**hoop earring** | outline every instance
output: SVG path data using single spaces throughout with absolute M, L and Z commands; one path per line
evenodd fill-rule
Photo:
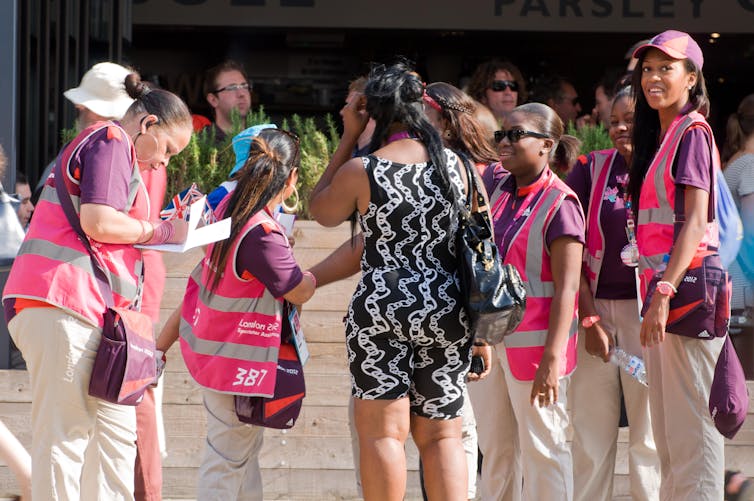
M 154 135 L 138 132 L 133 140 L 134 146 L 134 150 L 137 152 L 136 159 L 139 162 L 147 162 L 153 159 L 157 153 L 158 147 L 159 149 L 159 144 L 157 139 Z M 139 138 L 146 136 L 151 137 L 154 143 L 153 153 L 145 159 L 139 158 L 138 154 L 138 150 L 136 147 L 137 142 Z
M 291 205 L 286 204 L 286 199 L 281 200 L 281 205 L 286 213 L 295 213 L 298 208 L 300 200 L 296 185 L 292 185 L 294 191 L 288 198 L 295 197 L 295 203 Z

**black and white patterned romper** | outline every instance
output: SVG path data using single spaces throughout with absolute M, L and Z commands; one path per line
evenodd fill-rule
M 456 209 L 442 188 L 442 179 L 432 163 L 402 164 L 368 155 L 362 159 L 370 181 L 370 202 L 366 213 L 359 218 L 366 246 L 361 260 L 362 277 L 352 298 L 346 319 L 347 344 L 354 397 L 365 399 L 396 399 L 409 395 L 412 413 L 429 418 L 450 419 L 460 415 L 472 341 L 458 283 L 454 241 L 457 227 Z M 464 191 L 456 155 L 449 150 L 445 150 L 450 181 L 458 187 L 457 194 Z

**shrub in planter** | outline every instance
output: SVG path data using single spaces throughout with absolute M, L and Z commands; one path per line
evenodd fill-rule
M 232 116 L 233 128 L 222 143 L 216 144 L 211 130 L 207 129 L 193 135 L 187 147 L 179 154 L 172 157 L 168 167 L 168 196 L 179 192 L 195 182 L 201 192 L 207 193 L 226 180 L 229 172 L 236 163 L 231 138 L 246 127 L 272 121 L 261 106 L 256 112 L 250 112 L 245 125 L 237 112 Z M 308 201 L 311 191 L 324 170 L 339 141 L 339 137 L 334 120 L 330 115 L 326 115 L 324 131 L 320 129 L 312 117 L 303 118 L 295 114 L 283 120 L 279 127 L 292 131 L 300 137 L 301 159 L 298 187 L 300 201 L 298 218 L 309 219 Z

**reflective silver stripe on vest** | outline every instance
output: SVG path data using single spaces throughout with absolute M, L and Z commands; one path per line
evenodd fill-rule
M 535 218 L 529 227 L 525 262 L 527 280 L 524 284 L 527 292 L 527 297 L 554 297 L 554 283 L 541 281 L 541 271 L 544 241 L 544 228 L 548 218 L 549 207 L 555 205 L 555 212 L 565 198 L 565 194 L 556 189 L 548 189 L 544 196 L 539 199 L 532 211 Z M 507 348 L 540 347 L 545 345 L 548 333 L 547 329 L 541 330 L 516 331 L 514 335 L 507 336 L 504 342 Z M 523 223 L 512 239 L 511 246 L 520 235 L 520 233 L 529 221 Z
M 682 135 L 695 120 L 688 114 L 675 128 L 672 135 L 664 138 L 660 147 L 663 151 L 667 141 L 673 141 L 663 157 L 657 158 L 659 164 L 655 171 L 652 181 L 659 208 L 639 208 L 637 220 L 640 227 L 652 223 L 668 225 L 673 225 L 675 220 L 675 211 L 668 198 L 668 194 L 665 188 L 664 176 L 667 169 L 672 169 L 672 164 L 679 149 Z M 640 255 L 638 268 L 640 272 L 650 269 L 656 270 L 661 266 L 665 253 L 653 255 Z M 674 179 L 670 170 L 670 178 Z M 642 231 L 638 227 L 636 231 Z M 654 158 L 650 168 L 654 163 Z
M 674 211 L 669 205 L 658 208 L 639 209 L 638 214 L 638 224 L 645 224 L 653 222 L 657 222 L 665 224 L 673 224 L 675 217 Z
M 88 252 L 81 252 L 71 248 L 58 245 L 49 241 L 42 239 L 29 239 L 24 242 L 19 251 L 19 255 L 24 254 L 36 255 L 52 259 L 62 263 L 68 264 L 82 270 L 96 280 L 92 266 L 91 258 Z M 113 280 L 110 285 L 112 290 L 123 298 L 132 298 L 136 297 L 138 290 L 136 284 L 129 283 L 123 280 Z M 108 273 L 109 277 L 112 278 L 112 273 Z
M 504 344 L 506 348 L 518 348 L 541 347 L 546 345 L 548 330 L 539 330 L 519 332 L 505 337 Z M 574 318 L 569 329 L 569 338 L 575 334 L 578 330 L 576 317 Z
M 610 180 L 610 173 L 618 154 L 617 150 L 608 150 L 610 154 L 603 151 L 597 151 L 592 153 L 594 161 L 591 171 L 591 189 L 586 209 L 587 213 L 585 223 L 588 232 L 593 229 L 597 229 L 602 248 L 593 256 L 585 244 L 583 254 L 584 260 L 589 271 L 594 274 L 594 278 L 589 278 L 592 295 L 596 294 L 597 287 L 599 282 L 606 243 L 603 229 L 599 219 L 603 208 L 603 195 L 606 190 Z M 602 185 L 597 184 L 605 169 L 604 181 Z M 593 236 L 589 234 L 586 240 L 587 244 Z M 596 205 L 596 210 L 594 215 L 591 209 Z
M 225 341 L 214 341 L 197 338 L 194 334 L 190 325 L 185 319 L 181 318 L 180 331 L 180 335 L 189 345 L 194 353 L 202 355 L 227 357 L 231 359 L 264 362 L 277 361 L 279 349 L 278 347 L 259 347 L 233 343 Z
M 238 298 L 221 296 L 207 288 L 203 284 L 201 279 L 202 267 L 201 261 L 195 268 L 191 275 L 192 279 L 195 281 L 199 288 L 199 297 L 203 304 L 209 308 L 217 311 L 228 312 L 252 312 L 270 316 L 276 316 L 280 309 L 279 303 L 266 287 L 262 296 L 255 298 L 242 297 Z
M 555 206 L 553 213 L 559 208 L 565 198 L 565 194 L 556 189 L 550 189 L 537 203 L 532 212 L 536 216 L 530 226 L 526 252 L 527 295 L 535 297 L 554 297 L 554 282 L 543 282 L 540 277 L 542 264 L 543 248 L 546 244 L 544 230 L 550 206 Z M 525 222 L 518 231 L 520 232 L 526 224 Z M 518 238 L 518 232 L 514 239 Z
M 55 187 L 49 185 L 45 185 L 40 195 L 40 199 L 56 205 L 60 205 L 60 201 Z M 74 204 L 74 207 L 80 207 L 80 197 L 69 193 L 69 195 Z

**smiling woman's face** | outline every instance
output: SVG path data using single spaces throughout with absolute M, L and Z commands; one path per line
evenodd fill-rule
M 529 136 L 524 136 L 514 143 L 507 137 L 503 138 L 497 145 L 503 167 L 517 177 L 527 177 L 541 170 L 543 166 L 547 164 L 549 149 L 548 145 L 552 140 Z M 526 113 L 515 111 L 508 115 L 505 121 L 503 130 L 513 130 L 518 129 L 532 132 L 541 133 L 535 124 Z
M 609 120 L 609 135 L 611 140 L 621 156 L 630 158 L 632 151 L 632 138 L 634 115 L 634 107 L 632 99 L 628 95 L 615 101 L 612 107 Z

